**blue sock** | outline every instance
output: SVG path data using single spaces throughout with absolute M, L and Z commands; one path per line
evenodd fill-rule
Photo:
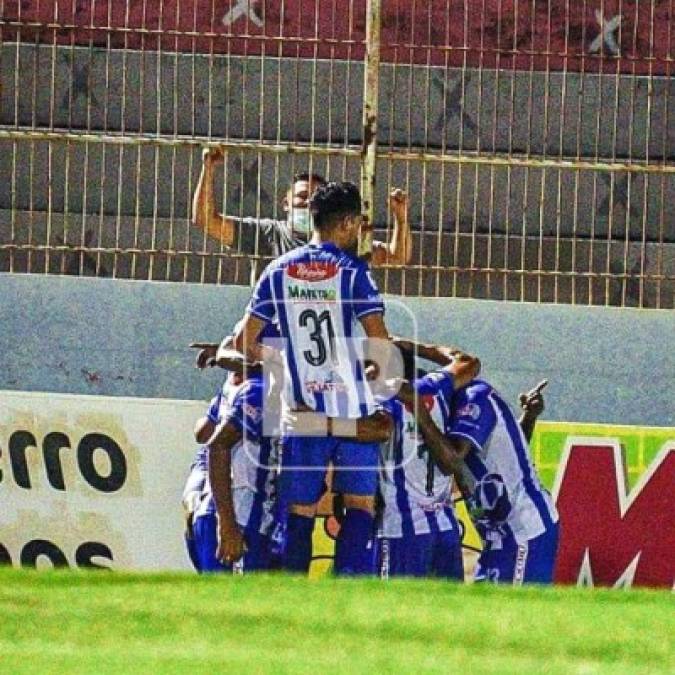
M 374 516 L 364 510 L 351 508 L 346 510 L 345 516 L 336 542 L 334 570 L 336 575 L 364 575 L 374 573 L 374 564 L 372 546 Z
M 289 513 L 287 523 L 287 538 L 282 566 L 286 570 L 294 572 L 307 573 L 310 565 L 312 553 L 312 534 L 314 526 L 314 518 L 307 517 L 292 513 Z

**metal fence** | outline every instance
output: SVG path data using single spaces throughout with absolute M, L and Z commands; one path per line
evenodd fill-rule
M 675 85 L 671 76 L 675 54 L 675 0 L 457 0 L 381 0 L 145 0 L 0 1 L 0 267 L 1 271 L 89 275 L 212 283 L 249 283 L 269 254 L 258 233 L 252 253 L 237 241 L 231 247 L 191 224 L 191 204 L 202 165 L 202 146 L 219 143 L 227 149 L 227 160 L 215 176 L 218 211 L 237 216 L 282 218 L 281 202 L 291 176 L 302 169 L 357 181 L 370 165 L 374 177 L 373 216 L 379 239 L 391 237 L 390 189 L 399 186 L 407 192 L 414 245 L 409 265 L 375 270 L 383 291 L 400 294 L 672 308 L 675 285 Z M 364 134 L 364 100 L 375 117 L 377 135 Z M 364 73 L 367 52 L 375 62 L 376 78 Z M 376 31 L 366 38 L 368 7 L 374 14 Z

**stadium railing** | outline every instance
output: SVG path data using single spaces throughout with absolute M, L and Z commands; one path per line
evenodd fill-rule
M 409 194 L 414 246 L 411 264 L 376 271 L 382 289 L 396 294 L 672 308 L 675 285 L 675 158 L 672 1 L 605 3 L 599 9 L 585 2 L 535 3 L 528 1 L 441 2 L 304 0 L 214 3 L 185 0 L 20 3 L 0 0 L 0 271 L 86 275 L 212 283 L 250 283 L 266 258 L 261 247 L 252 255 L 228 248 L 190 224 L 190 211 L 204 144 L 224 144 L 229 160 L 216 179 L 218 210 L 235 216 L 282 217 L 280 202 L 291 174 L 306 169 L 358 182 L 364 165 L 363 101 L 376 106 L 374 222 L 382 239 L 392 233 L 386 195 L 396 186 Z M 376 80 L 364 76 L 366 51 L 376 51 L 380 62 Z M 366 41 L 367 9 L 379 24 L 379 45 Z

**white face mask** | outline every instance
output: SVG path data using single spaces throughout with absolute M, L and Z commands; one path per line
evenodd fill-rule
M 288 213 L 288 223 L 292 230 L 295 232 L 303 234 L 309 234 L 312 229 L 312 219 L 309 208 L 304 208 L 292 207 Z

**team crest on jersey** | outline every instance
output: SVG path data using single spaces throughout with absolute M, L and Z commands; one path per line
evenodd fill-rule
M 288 275 L 292 278 L 302 281 L 316 282 L 326 280 L 337 275 L 338 271 L 338 265 L 334 263 L 313 261 L 314 262 L 299 262 L 290 264 L 287 269 Z
M 468 403 L 457 410 L 457 417 L 468 417 L 475 421 L 480 417 L 480 408 L 477 404 L 473 403 Z
M 252 421 L 256 423 L 261 420 L 262 416 L 262 409 L 258 407 L 248 403 L 243 403 L 243 411 L 245 416 L 249 417 Z

